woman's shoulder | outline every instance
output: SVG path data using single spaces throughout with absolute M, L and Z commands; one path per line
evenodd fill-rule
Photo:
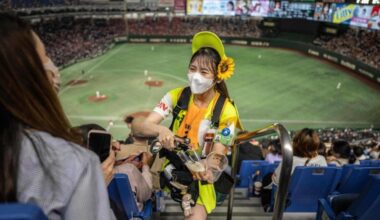
M 301 157 L 295 156 L 293 158 L 293 167 L 296 166 L 327 166 L 327 163 L 325 157 L 319 155 L 315 157 L 310 159 L 305 157 Z

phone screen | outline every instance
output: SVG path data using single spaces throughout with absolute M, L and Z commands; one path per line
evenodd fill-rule
M 88 145 L 89 149 L 95 152 L 99 157 L 101 162 L 103 162 L 109 155 L 111 143 L 111 134 L 102 131 L 93 130 L 89 132 L 88 136 Z

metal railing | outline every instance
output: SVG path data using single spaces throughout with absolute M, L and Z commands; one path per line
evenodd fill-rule
M 233 146 L 232 171 L 231 175 L 234 179 L 236 184 L 237 161 L 239 150 L 238 145 L 253 138 L 261 137 L 272 133 L 277 132 L 280 140 L 282 152 L 282 162 L 280 178 L 278 189 L 276 195 L 274 208 L 272 220 L 281 220 L 283 216 L 288 189 L 290 179 L 293 160 L 293 152 L 291 144 L 291 140 L 289 134 L 287 130 L 282 124 L 276 123 L 265 128 L 257 130 L 240 135 L 236 138 Z M 232 187 L 229 197 L 228 205 L 227 220 L 231 220 L 232 218 L 233 207 L 234 197 L 234 191 L 235 187 Z

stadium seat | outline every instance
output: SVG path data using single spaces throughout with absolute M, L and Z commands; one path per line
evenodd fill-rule
M 380 176 L 372 176 L 367 182 L 363 188 L 363 190 L 360 194 L 359 197 L 348 204 L 348 208 L 341 212 L 335 213 L 331 205 L 334 202 L 324 199 L 319 199 L 318 204 L 318 210 L 316 219 L 321 220 L 323 213 L 331 220 L 351 219 L 362 220 L 371 220 L 380 219 L 380 210 L 379 212 L 380 204 Z M 332 198 L 337 199 L 345 194 L 343 194 Z
M 0 204 L 0 220 L 46 220 L 48 219 L 41 209 L 38 206 L 31 204 L 13 203 L 9 203 L 11 204 Z
M 110 198 L 114 201 L 119 208 L 121 208 L 129 219 L 136 218 L 145 219 L 143 220 L 150 219 L 152 213 L 152 200 L 145 202 L 143 211 L 140 212 L 136 203 L 134 194 L 131 188 L 128 176 L 125 174 L 115 174 L 113 179 L 109 185 L 108 190 Z
M 374 167 L 380 167 L 380 160 L 361 160 L 359 161 L 361 166 Z
M 263 160 L 243 160 L 241 164 L 240 171 L 237 177 L 239 181 L 236 187 L 245 188 L 247 188 L 248 187 L 250 182 L 250 178 L 252 178 L 254 173 L 255 173 L 254 168 L 254 166 L 265 164 L 269 164 L 267 161 Z
M 336 187 L 340 178 L 341 173 L 341 169 L 333 167 L 305 167 L 296 167 L 292 175 L 288 191 L 288 201 L 286 207 L 285 212 L 316 212 L 317 210 L 318 199 L 322 198 L 326 198 Z
M 334 194 L 353 193 L 359 193 L 362 189 L 365 183 L 368 179 L 370 175 L 373 175 L 380 176 L 380 167 L 363 167 L 355 165 L 344 165 L 342 169 L 342 176 L 336 191 Z

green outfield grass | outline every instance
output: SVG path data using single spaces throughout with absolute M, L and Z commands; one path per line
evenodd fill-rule
M 249 130 L 262 127 L 274 122 L 280 122 L 290 129 L 298 129 L 304 127 L 350 127 L 357 128 L 374 126 L 380 128 L 380 92 L 327 63 L 295 52 L 272 48 L 262 48 L 231 46 L 226 46 L 227 55 L 235 58 L 236 66 L 235 75 L 227 81 L 228 87 L 231 95 L 238 107 L 245 128 Z M 73 125 L 77 125 L 85 123 L 97 123 L 107 128 L 108 120 L 113 120 L 116 125 L 110 131 L 118 138 L 122 138 L 130 132 L 123 121 L 124 116 L 137 111 L 150 111 L 168 90 L 187 84 L 187 67 L 191 54 L 191 46 L 182 44 L 121 44 L 100 57 L 73 65 L 61 71 L 63 87 L 60 92 L 60 98 L 63 104 L 65 111 Z M 143 84 L 147 78 L 144 74 L 144 70 L 148 70 L 148 75 L 154 80 L 165 81 L 161 88 L 150 88 Z M 87 97 L 95 95 L 96 90 L 105 95 L 109 98 L 101 103 L 91 103 Z M 89 80 L 86 84 L 74 86 L 66 86 L 67 81 L 79 79 Z M 337 89 L 337 83 L 341 83 L 341 88 Z M 83 75 L 80 70 L 86 70 Z M 164 122 L 169 125 L 170 120 Z

